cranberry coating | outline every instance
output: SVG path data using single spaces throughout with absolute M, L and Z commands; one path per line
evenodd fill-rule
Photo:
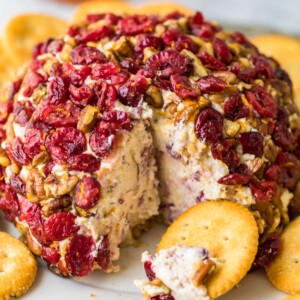
M 42 257 L 47 263 L 55 265 L 56 264 L 59 262 L 61 255 L 54 249 L 47 247 L 43 247 L 42 249 L 42 253 L 41 255 Z
M 57 77 L 55 78 L 49 83 L 48 88 L 47 96 L 51 104 L 57 104 L 62 103 L 68 100 L 69 94 L 68 88 L 69 86 L 69 78 L 65 76 L 61 77 Z
M 97 158 L 90 154 L 80 154 L 76 156 L 74 156 L 69 158 L 67 162 L 69 167 L 69 170 L 79 171 L 86 172 L 91 172 L 89 173 L 95 172 L 100 169 L 100 164 L 101 166 L 100 160 L 97 159 Z
M 75 223 L 76 216 L 70 213 L 71 212 L 62 211 L 53 214 L 45 221 L 44 226 L 44 232 L 47 240 L 52 241 L 61 241 L 75 234 L 79 229 L 79 228 Z
M 26 101 L 22 102 L 16 101 L 18 102 L 14 102 L 14 111 L 13 109 L 14 117 L 14 121 L 24 127 L 26 124 L 30 119 L 35 109 L 31 103 L 32 102 Z
M 66 162 L 69 157 L 80 154 L 86 150 L 86 142 L 85 135 L 80 131 L 74 128 L 70 127 L 60 127 L 55 132 L 50 134 L 46 139 L 45 145 L 47 149 L 50 153 L 53 159 L 59 163 Z
M 80 277 L 85 276 L 91 273 L 92 271 L 94 259 L 93 252 L 96 248 L 95 242 L 92 237 L 83 235 L 75 235 L 72 239 L 68 245 L 65 258 L 67 267 L 71 275 L 76 277 Z
M 260 157 L 263 155 L 263 145 L 264 139 L 263 135 L 259 132 L 246 132 L 239 135 L 239 140 L 242 146 L 243 150 L 244 153 L 248 153 Z
M 102 238 L 100 245 L 98 249 L 97 258 L 97 262 L 100 267 L 103 271 L 106 271 L 110 263 L 110 254 L 109 243 L 109 239 L 108 235 L 104 235 Z
M 70 55 L 70 59 L 73 64 L 90 65 L 88 64 L 97 63 L 103 63 L 107 60 L 103 53 L 98 50 L 95 48 L 85 45 L 79 45 L 71 51 Z
M 5 218 L 9 221 L 14 223 L 16 218 L 19 216 L 19 209 L 20 211 L 18 199 L 16 192 L 8 185 L 6 185 L 4 194 L 0 199 L 0 209 L 4 211 Z
M 240 94 L 235 94 L 227 98 L 224 104 L 224 112 L 225 118 L 226 118 L 232 121 L 235 121 L 242 118 L 249 117 L 250 115 L 250 109 L 247 105 L 243 103 L 242 98 Z
M 101 187 L 98 181 L 92 177 L 86 175 L 76 184 L 74 199 L 77 206 L 83 209 L 89 209 L 93 207 L 97 204 L 100 199 L 101 193 Z
M 197 83 L 200 89 L 203 94 L 218 93 L 224 91 L 227 86 L 226 82 L 225 82 L 221 79 L 217 77 L 211 76 L 205 76 L 207 77 L 202 77 Z
M 278 191 L 278 187 L 276 183 L 271 181 L 263 180 L 259 181 L 255 180 L 252 180 L 250 183 L 250 188 L 252 192 L 252 193 L 258 200 L 259 201 L 270 201 L 273 197 L 277 195 Z
M 188 78 L 189 77 L 178 75 L 171 75 L 170 79 L 173 91 L 180 97 L 183 99 L 189 98 L 193 98 L 199 96 L 201 92 L 200 91 L 199 87 L 192 83 Z
M 146 274 L 147 278 L 151 281 L 155 279 L 156 277 L 156 276 L 152 268 L 152 262 L 150 261 L 145 261 L 144 263 L 144 267 Z
M 194 129 L 197 136 L 202 142 L 211 143 L 212 143 L 216 142 L 222 138 L 223 130 L 223 118 L 221 114 L 219 112 L 212 108 L 207 108 L 202 111 L 201 111 L 196 120 Z

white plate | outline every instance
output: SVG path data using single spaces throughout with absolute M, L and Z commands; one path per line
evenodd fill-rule
M 161 225 L 157 225 L 141 238 L 141 246 L 137 248 L 129 247 L 122 249 L 122 259 L 120 260 L 121 270 L 119 273 L 111 274 L 104 274 L 100 271 L 96 271 L 92 275 L 80 280 L 62 278 L 55 275 L 48 270 L 46 265 L 43 261 L 39 260 L 39 269 L 36 281 L 28 294 L 21 299 L 30 300 L 50 300 L 54 299 L 59 300 L 66 299 L 79 300 L 90 299 L 109 300 L 142 300 L 141 292 L 133 285 L 133 279 L 141 279 L 145 277 L 142 264 L 140 262 L 141 253 L 145 250 L 149 250 L 153 254 L 157 243 L 160 239 L 165 227 Z M 285 298 L 285 294 L 278 292 L 268 281 L 263 271 L 257 271 L 247 275 L 245 279 L 239 284 L 239 288 L 232 289 L 228 294 L 218 299 L 223 300 L 281 300 Z M 0 221 L 0 230 L 8 231 L 18 237 L 18 234 L 14 227 L 6 222 Z M 0 219 L 3 219 L 1 214 Z

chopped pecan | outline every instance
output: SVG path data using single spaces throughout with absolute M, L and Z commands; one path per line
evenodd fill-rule
M 114 49 L 114 50 L 118 55 L 126 57 L 131 57 L 133 53 L 133 49 L 131 44 L 128 38 L 123 36 L 116 42 Z
M 33 92 L 32 96 L 32 100 L 34 104 L 39 104 L 44 97 L 45 97 L 47 93 L 47 89 L 46 86 L 42 86 L 38 88 Z
M 146 91 L 146 94 L 145 101 L 149 104 L 155 108 L 161 108 L 163 105 L 163 99 L 162 95 L 160 91 L 157 87 L 153 85 L 149 85 L 149 86 Z
M 91 132 L 93 129 L 95 125 L 97 120 L 97 116 L 99 111 L 96 107 L 89 105 L 87 105 L 81 112 L 79 118 L 77 126 L 77 129 L 85 133 Z
M 30 250 L 36 255 L 41 255 L 42 253 L 42 246 L 36 242 L 36 240 L 32 238 L 31 234 L 29 233 L 31 232 L 27 232 L 26 235 L 26 242 Z
M 272 162 L 274 162 L 276 158 L 278 153 L 278 149 L 277 147 L 271 139 L 266 139 L 264 145 L 264 156 L 269 160 Z
M 40 201 L 45 199 L 46 195 L 44 187 L 44 181 L 43 177 L 37 168 L 32 168 L 30 171 L 26 180 L 26 198 L 31 202 L 40 202 Z
M 193 277 L 193 281 L 194 285 L 198 287 L 198 286 L 202 285 L 205 278 L 211 271 L 215 266 L 215 262 L 210 259 L 207 259 L 205 262 L 201 261 L 200 262 L 195 273 Z
M 4 167 L 7 167 L 11 163 L 9 158 L 4 150 L 0 147 L 0 165 Z
M 233 122 L 229 120 L 225 119 L 224 122 L 224 130 L 226 134 L 230 137 L 234 137 L 239 133 L 241 129 L 241 125 L 237 122 Z
M 51 197 L 58 198 L 62 196 L 71 192 L 75 187 L 78 181 L 79 180 L 77 176 L 73 175 L 70 175 L 67 173 L 62 174 L 64 175 L 58 176 L 51 174 L 45 179 L 44 183 L 44 187 L 46 194 L 48 198 Z
M 198 99 L 198 106 L 200 110 L 201 108 L 201 110 L 207 107 L 211 106 L 211 102 L 206 98 L 202 96 L 201 95 Z
M 71 207 L 72 199 L 69 195 L 66 195 L 60 198 L 55 198 L 48 200 L 50 201 L 45 201 L 45 203 L 41 202 L 42 208 L 42 212 L 44 216 L 48 217 L 54 213 L 62 209 L 67 209 L 70 205 Z
M 48 152 L 47 151 L 43 151 L 39 153 L 33 157 L 32 164 L 34 166 L 41 164 L 45 164 L 50 160 L 50 156 Z

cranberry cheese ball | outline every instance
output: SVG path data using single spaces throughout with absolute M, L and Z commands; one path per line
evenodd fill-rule
M 120 245 L 131 242 L 134 228 L 139 227 L 158 212 L 159 203 L 166 222 L 170 223 L 189 207 L 206 200 L 227 199 L 243 204 L 252 211 L 257 221 L 261 236 L 261 246 L 257 264 L 264 266 L 278 251 L 280 229 L 289 221 L 288 208 L 294 196 L 294 189 L 300 177 L 299 116 L 293 100 L 291 80 L 274 59 L 265 57 L 240 33 L 225 32 L 217 23 L 208 22 L 200 12 L 192 16 L 173 13 L 164 17 L 139 15 L 119 16 L 112 14 L 88 15 L 85 24 L 71 26 L 66 35 L 61 38 L 48 40 L 35 47 L 32 60 L 21 70 L 19 79 L 12 84 L 9 102 L 1 105 L 1 193 L 0 207 L 26 236 L 30 249 L 48 262 L 50 269 L 60 274 L 81 277 L 97 269 L 109 272 L 118 269 L 111 263 L 118 258 Z

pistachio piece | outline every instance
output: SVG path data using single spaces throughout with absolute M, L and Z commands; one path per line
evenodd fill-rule
M 99 111 L 96 107 L 89 105 L 87 105 L 81 112 L 81 114 L 80 114 L 77 126 L 77 129 L 85 133 L 91 132 L 95 125 L 97 120 L 97 115 Z

